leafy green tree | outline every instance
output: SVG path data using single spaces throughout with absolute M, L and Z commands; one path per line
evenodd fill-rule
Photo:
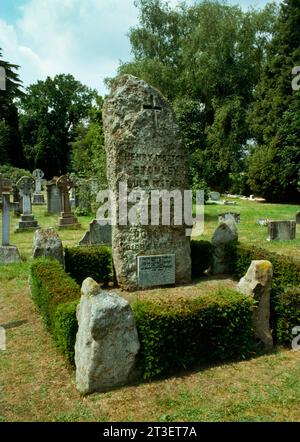
M 0 164 L 11 164 L 18 167 L 22 166 L 24 162 L 18 124 L 18 113 L 16 105 L 16 101 L 22 96 L 21 83 L 17 71 L 19 67 L 2 59 L 1 47 L 0 49 L 0 67 L 4 68 L 6 77 L 5 86 L 5 90 L 0 90 Z
M 249 120 L 257 146 L 249 160 L 249 182 L 252 189 L 258 193 L 273 200 L 296 200 L 300 197 L 297 190 L 299 177 L 300 133 L 298 129 L 299 125 L 299 93 L 294 92 L 291 85 L 292 77 L 292 68 L 300 64 L 300 5 L 299 0 L 286 0 L 282 3 L 278 20 L 275 26 L 274 39 L 269 43 L 267 61 L 263 69 L 260 81 L 255 92 L 255 99 L 252 110 L 249 114 Z M 258 173 L 261 168 L 266 169 Z
M 96 100 L 96 104 L 90 109 L 88 123 L 77 125 L 75 138 L 71 145 L 71 169 L 78 177 L 92 178 L 96 178 L 99 186 L 105 189 L 107 185 L 106 174 L 106 155 L 104 145 L 104 141 L 102 121 L 102 111 L 103 99 L 99 95 Z
M 30 168 L 31 169 L 38 167 L 45 171 L 46 176 L 49 178 L 55 175 L 64 173 L 67 171 L 70 158 L 70 144 L 75 138 L 77 125 L 83 122 L 87 118 L 92 105 L 96 97 L 96 92 L 92 90 L 78 81 L 71 75 L 62 74 L 56 75 L 53 79 L 49 77 L 44 81 L 40 81 L 28 87 L 20 105 L 21 110 L 20 127 L 24 148 L 24 152 Z

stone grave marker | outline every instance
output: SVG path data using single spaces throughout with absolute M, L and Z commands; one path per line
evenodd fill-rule
M 141 256 L 138 257 L 138 281 L 140 287 L 149 287 L 157 285 L 168 285 L 175 284 L 175 254 L 171 255 L 163 255 Z
M 221 223 L 217 228 L 214 233 L 212 237 L 212 266 L 211 270 L 212 274 L 226 274 L 229 270 L 229 265 L 226 250 L 227 245 L 231 242 L 238 240 L 238 233 L 236 225 L 233 219 L 229 219 L 226 221 Z
M 294 240 L 296 236 L 296 222 L 294 221 L 269 221 L 268 224 L 268 239 L 269 241 L 276 240 Z
M 226 212 L 218 215 L 218 218 L 219 222 L 224 222 L 228 220 L 229 219 L 233 219 L 236 223 L 240 223 L 240 215 L 239 213 L 231 212 Z
M 257 339 L 263 343 L 265 350 L 270 351 L 273 347 L 273 341 L 270 328 L 270 295 L 272 283 L 273 270 L 271 262 L 264 260 L 256 260 L 251 262 L 251 264 L 244 277 L 240 279 L 238 286 L 239 290 L 246 295 L 251 296 L 256 301 L 256 305 L 254 307 L 253 317 L 254 333 Z
M 21 231 L 25 229 L 35 229 L 39 228 L 38 222 L 34 218 L 32 211 L 31 196 L 34 189 L 34 182 L 33 178 L 27 176 L 23 176 L 23 177 L 19 179 L 17 183 L 16 183 L 21 195 L 23 207 L 22 208 L 21 220 L 18 223 L 16 230 L 17 232 Z
M 111 224 L 107 223 L 107 224 L 102 223 L 100 219 L 95 219 L 89 223 L 89 231 L 87 231 L 83 237 L 79 242 L 79 246 L 89 245 L 87 246 L 94 245 L 98 245 L 105 244 L 110 245 L 112 242 L 112 228 Z M 109 220 L 105 220 L 106 222 Z
M 157 191 L 161 197 L 163 190 L 170 192 L 177 189 L 183 201 L 183 190 L 190 189 L 186 150 L 182 142 L 180 132 L 171 106 L 161 93 L 142 80 L 130 75 L 120 76 L 114 83 L 111 94 L 106 100 L 103 107 L 103 119 L 107 160 L 107 172 L 109 187 L 116 197 L 116 220 L 112 228 L 112 242 L 113 258 L 117 281 L 122 288 L 129 290 L 139 289 L 138 272 L 138 256 L 175 255 L 175 280 L 176 284 L 189 282 L 191 277 L 190 238 L 185 234 L 187 225 L 174 221 L 174 207 L 171 211 L 169 225 L 162 222 L 161 200 L 155 205 L 159 213 L 154 222 L 152 215 L 153 204 L 151 191 Z M 128 194 L 133 195 L 139 194 L 141 206 L 136 213 L 141 215 L 136 223 L 129 223 L 127 214 L 135 208 L 130 198 L 127 211 L 120 210 Z M 150 206 L 150 194 L 151 196 L 151 221 L 149 211 L 145 216 L 145 209 Z M 123 187 L 127 189 L 125 198 L 121 195 Z M 160 280 L 152 281 L 152 285 L 159 285 Z
M 72 212 L 69 199 L 69 191 L 72 186 L 71 180 L 65 175 L 64 175 L 57 179 L 56 185 L 60 189 L 61 197 L 61 202 L 62 208 L 61 217 L 59 218 L 58 225 L 59 228 L 66 227 L 75 227 L 79 228 L 80 226 L 76 217 Z
M 299 210 L 296 214 L 296 224 L 300 224 L 300 212 Z
M 0 184 L 2 191 L 2 201 L 0 204 L 2 211 L 2 240 L 0 248 L 0 264 L 7 264 L 21 261 L 20 255 L 17 247 L 13 245 L 10 245 L 10 212 L 14 206 L 10 202 L 10 192 L 12 189 L 10 181 L 1 177 L 0 178 Z
M 61 195 L 60 188 L 57 187 L 56 184 L 58 178 L 54 177 L 50 182 L 48 182 L 46 186 L 47 190 L 47 210 L 48 214 L 59 214 L 62 210 L 62 200 Z
M 35 190 L 33 196 L 33 200 L 32 204 L 35 205 L 40 205 L 45 203 L 44 198 L 44 196 L 42 192 L 42 181 L 44 174 L 44 173 L 41 169 L 37 169 L 33 171 L 33 175 L 35 179 Z
M 220 201 L 220 193 L 215 191 L 211 191 L 210 193 L 209 191 L 209 199 L 212 201 Z

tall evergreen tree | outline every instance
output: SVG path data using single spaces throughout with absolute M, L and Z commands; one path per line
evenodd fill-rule
M 18 112 L 16 105 L 16 100 L 22 96 L 21 83 L 17 71 L 19 67 L 4 60 L 3 61 L 1 49 L 0 47 L 0 65 L 5 71 L 5 90 L 0 90 L 0 164 L 11 164 L 17 167 L 22 167 L 24 162 L 19 131 Z
M 297 189 L 300 178 L 299 172 L 300 150 L 300 132 L 297 126 L 300 94 L 292 90 L 292 67 L 300 65 L 300 0 L 285 0 L 282 4 L 278 20 L 275 26 L 274 36 L 268 48 L 267 61 L 263 69 L 260 81 L 255 92 L 255 101 L 249 119 L 252 128 L 252 132 L 257 144 L 249 160 L 249 183 L 253 191 L 258 193 L 272 200 L 296 200 L 300 197 Z

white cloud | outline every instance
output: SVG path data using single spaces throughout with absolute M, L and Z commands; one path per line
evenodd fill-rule
M 130 55 L 130 45 L 126 34 L 130 27 L 137 23 L 137 13 L 132 0 L 121 1 L 117 0 L 30 0 L 21 7 L 22 13 L 21 17 L 14 25 L 10 25 L 0 19 L 0 43 L 5 59 L 22 67 L 19 72 L 25 86 L 40 79 L 45 79 L 47 75 L 53 76 L 58 73 L 71 73 L 82 82 L 98 89 L 104 93 L 103 78 L 115 75 L 120 59 L 128 59 Z

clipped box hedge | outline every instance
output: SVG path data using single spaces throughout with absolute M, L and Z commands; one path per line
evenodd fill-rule
M 106 284 L 112 280 L 112 258 L 111 249 L 106 246 L 86 246 L 84 247 L 79 247 L 65 248 L 65 268 L 67 273 L 80 285 L 86 277 L 92 277 L 96 282 Z
M 240 278 L 245 275 L 252 260 L 267 260 L 271 262 L 273 267 L 273 275 L 271 296 L 270 303 L 270 311 L 271 315 L 270 320 L 273 338 L 277 343 L 290 345 L 292 340 L 292 329 L 300 324 L 300 261 L 292 257 L 275 253 L 252 245 L 240 244 L 230 244 L 227 249 L 228 259 L 230 266 L 231 272 L 235 277 Z
M 80 298 L 80 288 L 76 282 L 67 274 L 59 263 L 55 259 L 38 258 L 31 263 L 30 270 L 30 282 L 32 298 L 38 307 L 40 311 L 47 329 L 53 334 L 54 340 L 61 353 L 65 355 L 72 362 L 74 358 L 74 346 L 78 327 L 76 317 L 76 308 Z
M 191 368 L 197 364 L 217 360 L 247 357 L 251 351 L 253 340 L 252 318 L 253 300 L 232 290 L 222 290 L 216 293 L 204 295 L 196 299 L 190 300 L 186 298 L 176 302 L 168 301 L 155 302 L 147 301 L 136 301 L 132 306 L 136 321 L 141 346 L 139 363 L 144 379 L 150 379 L 160 376 L 169 374 L 181 369 Z

